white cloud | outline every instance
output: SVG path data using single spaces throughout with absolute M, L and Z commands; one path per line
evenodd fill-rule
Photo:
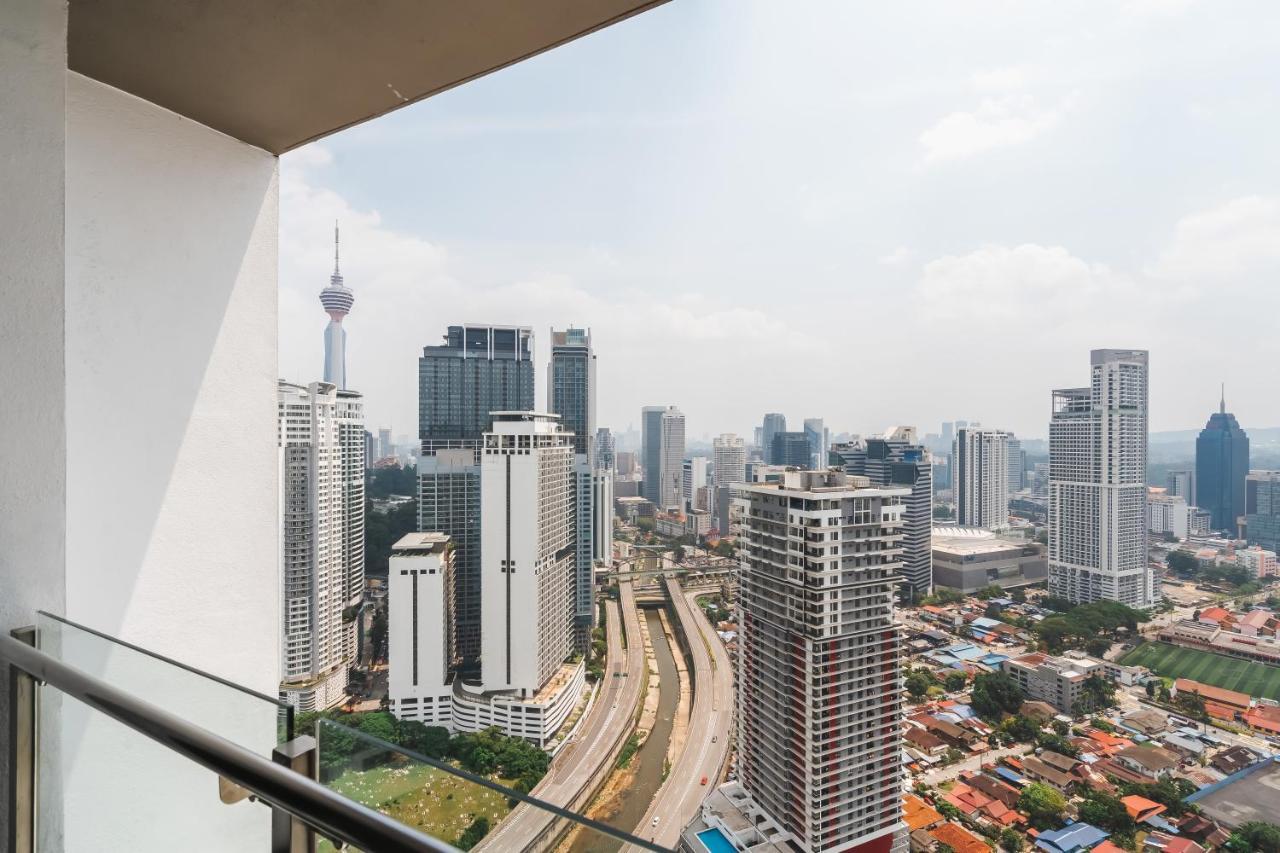
M 904 246 L 898 246 L 893 251 L 878 258 L 877 262 L 884 266 L 901 266 L 910 260 L 912 253 L 908 247 Z
M 1271 288 L 1280 269 L 1280 199 L 1272 197 L 1249 196 L 1233 199 L 1208 210 L 1184 217 L 1177 223 L 1173 242 L 1147 271 L 1152 277 L 1194 284 L 1210 289 L 1235 281 L 1257 278 L 1243 283 L 1251 283 L 1265 289 Z
M 1031 94 L 1010 94 L 1004 96 L 984 98 L 975 110 L 953 112 L 922 133 L 919 138 L 925 164 L 964 159 L 990 151 L 1022 145 L 1055 128 L 1074 105 L 1076 98 L 1072 95 L 1047 108 L 1041 107 Z
M 1007 66 L 981 70 L 974 73 L 971 77 L 972 86 L 976 91 L 984 93 L 993 92 L 1003 92 L 1021 90 L 1027 87 L 1029 75 L 1028 69 L 1022 66 Z

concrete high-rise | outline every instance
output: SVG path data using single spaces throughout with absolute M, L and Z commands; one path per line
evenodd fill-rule
M 419 362 L 419 489 L 418 530 L 448 534 L 455 553 L 455 600 L 456 650 L 465 669 L 474 671 L 479 662 L 481 618 L 481 569 L 480 450 L 484 434 L 490 430 L 493 411 L 530 411 L 534 404 L 533 332 L 527 327 L 473 325 L 448 327 L 443 344 L 425 347 Z
M 827 438 L 828 434 L 822 418 L 806 418 L 803 422 L 803 431 L 807 441 L 811 458 L 808 466 L 816 470 L 827 467 L 828 442 Z
M 335 223 L 335 239 L 334 268 L 329 285 L 322 290 L 319 297 L 322 305 L 330 318 L 325 334 L 325 359 L 323 377 L 325 382 L 333 384 L 339 389 L 345 389 L 347 385 L 345 353 L 346 334 L 341 322 L 353 307 L 354 297 L 352 291 L 346 287 L 339 268 L 339 236 L 337 223 Z
M 705 489 L 708 484 L 708 473 L 709 461 L 706 457 L 696 456 L 682 460 L 682 510 L 687 513 L 695 509 L 707 509 L 707 506 L 698 506 L 698 498 L 699 490 Z
M 1187 505 L 1196 506 L 1195 471 L 1191 470 L 1173 470 L 1167 474 L 1166 487 L 1167 494 L 1183 498 Z
M 596 434 L 595 451 L 596 469 L 611 472 L 615 470 L 615 460 L 616 444 L 615 437 L 608 427 L 598 427 Z
M 786 419 L 784 413 L 768 413 L 764 416 L 761 433 L 761 449 L 764 461 L 768 464 L 777 464 L 772 456 L 772 451 L 775 434 L 786 431 Z
M 1049 588 L 1051 593 L 1079 604 L 1110 599 L 1139 609 L 1159 602 L 1159 582 L 1147 562 L 1148 352 L 1141 350 L 1100 349 L 1091 351 L 1090 386 L 1055 390 L 1050 428 L 1049 525 Z
M 811 445 L 805 431 L 782 431 L 773 433 L 772 442 L 769 455 L 774 465 L 810 468 L 812 461 Z
M 835 471 L 788 471 L 780 483 L 740 486 L 735 489 L 745 503 L 740 561 L 739 630 L 737 672 L 739 780 L 755 809 L 783 829 L 788 837 L 772 839 L 806 852 L 833 851 L 880 853 L 907 849 L 901 802 L 901 631 L 894 621 L 892 583 L 900 564 L 905 489 L 872 487 L 867 479 Z M 798 563 L 792 540 L 807 543 Z
M 685 416 L 674 406 L 647 406 L 642 409 L 642 439 L 641 462 L 643 469 L 642 495 L 660 509 L 682 508 L 682 476 L 685 445 Z
M 1246 480 L 1245 536 L 1249 545 L 1255 545 L 1271 551 L 1280 551 L 1280 471 L 1266 470 L 1256 470 L 1249 473 Z
M 408 533 L 392 546 L 388 576 L 388 706 L 397 718 L 421 722 L 425 724 L 450 726 L 451 721 L 449 675 L 455 656 L 453 645 L 454 560 L 448 537 L 437 532 Z
M 281 559 L 282 657 L 281 698 L 301 711 L 323 710 L 344 700 L 350 667 L 356 662 L 358 621 L 343 619 L 344 609 L 358 608 L 363 598 L 365 547 L 364 513 L 365 439 L 361 395 L 329 383 L 312 383 L 306 386 L 278 382 L 279 482 L 282 512 Z
M 1212 528 L 1236 536 L 1239 521 L 1245 514 L 1245 479 L 1249 472 L 1250 453 L 1248 436 L 1239 425 L 1234 415 L 1226 411 L 1224 392 L 1219 411 L 1212 414 L 1196 440 L 1196 491 L 1197 505 L 1210 513 Z
M 920 444 L 914 427 L 899 426 L 888 429 L 883 435 L 832 445 L 831 453 L 840 459 L 846 473 L 868 477 L 875 486 L 906 487 L 911 491 L 905 500 L 903 555 L 899 571 L 904 597 L 911 602 L 929 594 L 932 588 L 932 466 L 925 448 Z
M 724 433 L 713 439 L 713 484 L 718 487 L 746 481 L 746 447 L 743 439 L 732 433 Z
M 494 412 L 492 431 L 485 434 L 481 467 L 483 623 L 482 685 L 485 692 L 512 691 L 522 699 L 533 698 L 573 652 L 575 613 L 575 526 L 572 500 L 574 451 L 571 437 L 562 430 L 557 416 L 528 412 Z
M 559 416 L 562 429 L 572 434 L 574 453 L 573 498 L 575 510 L 575 607 L 580 645 L 585 649 L 594 616 L 593 545 L 595 488 L 593 481 L 596 466 L 595 455 L 597 392 L 596 387 L 596 361 L 589 330 L 570 328 L 563 331 L 551 330 L 551 350 L 548 368 L 548 409 Z
M 964 526 L 983 527 L 996 532 L 1009 528 L 1008 498 L 1009 494 L 1009 449 L 1010 433 L 997 430 L 965 427 L 956 431 L 952 449 L 953 489 L 957 505 L 957 523 Z
M 1007 444 L 1008 450 L 1008 489 L 1010 498 L 1025 486 L 1025 460 L 1020 441 L 1010 432 Z

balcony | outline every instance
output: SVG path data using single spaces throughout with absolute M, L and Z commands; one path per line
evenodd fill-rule
M 0 392 L 15 403 L 0 420 L 0 437 L 12 451 L 0 458 L 0 625 L 8 673 L 39 699 L 39 741 L 16 741 L 8 724 L 31 714 L 0 691 L 0 804 L 17 802 L 9 781 L 40 761 L 39 790 L 25 792 L 54 836 L 46 849 L 245 850 L 270 843 L 272 813 L 282 810 L 338 838 L 370 816 L 336 802 L 314 778 L 284 779 L 272 763 L 281 665 L 277 369 L 279 153 L 479 77 L 655 6 L 653 0 L 551 0 L 541 3 L 305 3 L 16 0 L 0 9 L 0 99 L 0 186 L 23 203 L 0 215 L 7 251 L 0 253 Z M 181 690 L 102 668 L 92 655 L 73 661 L 43 643 L 55 622 L 40 612 L 57 614 L 218 677 Z M 433 849 L 386 826 L 389 834 L 350 841 L 368 849 Z M 217 798 L 219 774 L 259 800 L 224 804 Z M 15 648 L 7 633 L 33 625 L 38 647 Z

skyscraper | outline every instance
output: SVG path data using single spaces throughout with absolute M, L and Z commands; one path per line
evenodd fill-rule
M 744 440 L 733 433 L 724 433 L 713 439 L 713 482 L 715 486 L 726 486 L 733 483 L 746 482 L 746 449 Z
M 1212 414 L 1196 441 L 1196 491 L 1197 505 L 1210 512 L 1212 529 L 1236 534 L 1239 519 L 1245 514 L 1245 479 L 1249 472 L 1250 456 L 1248 436 L 1239 425 L 1234 415 L 1226 411 L 1224 392 L 1218 412 Z
M 453 646 L 454 559 L 447 535 L 435 532 L 414 532 L 407 534 L 392 546 L 388 576 L 388 706 L 397 718 L 444 726 L 451 725 L 449 672 L 455 658 Z
M 1176 470 L 1168 472 L 1165 491 L 1171 496 L 1182 497 L 1189 506 L 1196 506 L 1195 474 L 1193 470 Z
M 593 581 L 593 531 L 595 527 L 593 504 L 596 490 L 592 483 L 595 470 L 596 406 L 596 357 L 592 349 L 590 331 L 571 327 L 563 331 L 551 330 L 551 351 L 548 369 L 548 398 L 550 411 L 560 416 L 562 429 L 573 434 L 574 459 L 573 498 L 575 509 L 575 607 L 579 642 L 585 648 L 594 614 Z
M 1079 603 L 1110 599 L 1134 607 L 1147 607 L 1159 601 L 1159 583 L 1147 561 L 1147 532 L 1148 352 L 1141 350 L 1092 350 L 1090 386 L 1055 390 L 1050 428 L 1049 519 L 1049 588 L 1052 594 Z
M 344 700 L 349 672 L 357 652 L 357 620 L 343 620 L 344 609 L 360 606 L 364 585 L 364 480 L 365 438 L 361 395 L 326 382 L 306 386 L 278 382 L 278 437 L 282 515 L 281 563 L 283 651 L 281 697 L 300 711 L 323 710 Z
M 533 332 L 525 326 L 449 326 L 443 345 L 425 347 L 419 362 L 419 499 L 418 516 L 419 530 L 448 534 L 455 553 L 455 647 L 465 669 L 474 670 L 480 655 L 481 602 L 481 569 L 480 450 L 484 434 L 491 428 L 493 411 L 531 411 L 534 401 Z
M 822 418 L 806 418 L 803 423 L 803 431 L 808 442 L 811 459 L 809 467 L 816 469 L 826 468 L 827 464 L 827 453 L 828 449 L 827 434 Z
M 902 812 L 901 751 L 900 628 L 893 621 L 893 582 L 900 555 L 904 488 L 872 488 L 867 479 L 833 471 L 789 471 L 780 483 L 737 487 L 748 506 L 743 514 L 744 547 L 740 551 L 740 623 L 737 671 L 739 779 L 754 805 L 791 837 L 773 839 L 781 848 L 787 841 L 806 853 L 835 850 L 880 853 L 906 848 Z M 805 549 L 799 563 L 789 540 L 829 543 Z
M 339 269 L 339 239 L 338 226 L 335 221 L 335 241 L 334 268 L 329 285 L 322 290 L 319 297 L 322 305 L 330 318 L 325 334 L 325 360 L 323 377 L 325 382 L 334 384 L 338 389 L 345 389 L 347 385 L 345 354 L 346 333 L 341 323 L 353 306 L 354 298 L 352 291 L 346 287 Z
M 1280 551 L 1280 471 L 1266 470 L 1257 470 L 1249 473 L 1246 479 L 1245 530 L 1248 543 L 1272 551 Z
M 682 459 L 682 510 L 688 512 L 694 509 L 706 509 L 706 507 L 697 505 L 699 489 L 704 489 L 708 484 L 708 458 L 699 456 Z
M 614 436 L 608 427 L 598 427 L 596 434 L 596 466 L 599 470 L 611 472 L 615 470 L 615 455 L 616 445 Z
M 1022 489 L 1025 483 L 1025 461 L 1020 441 L 1010 432 L 1008 443 L 1008 489 L 1010 497 Z
M 780 431 L 773 434 L 769 457 L 773 461 L 769 464 L 810 468 L 812 461 L 811 445 L 807 434 L 803 432 Z
M 899 426 L 888 429 L 883 435 L 833 445 L 830 451 L 840 459 L 846 473 L 868 477 L 874 486 L 906 487 L 911 491 L 905 500 L 903 552 L 899 572 L 905 598 L 912 601 L 929 594 L 932 587 L 932 467 L 927 452 L 918 441 L 915 427 Z
M 647 406 L 642 409 L 642 450 L 641 462 L 643 469 L 642 495 L 660 509 L 680 508 L 682 504 L 682 467 L 685 445 L 685 417 L 675 406 Z
M 953 488 L 957 504 L 957 521 L 960 525 L 982 527 L 996 531 L 1008 529 L 1009 442 L 1011 434 L 1003 431 L 965 427 L 956 431 L 952 450 Z
M 783 413 L 768 413 L 764 416 L 761 434 L 761 447 L 764 460 L 769 464 L 777 464 L 772 457 L 772 450 L 775 433 L 786 431 L 786 419 Z
M 556 416 L 529 412 L 494 412 L 493 429 L 484 436 L 481 496 L 484 522 L 482 535 L 483 631 L 482 680 L 484 692 L 512 691 L 522 699 L 532 698 L 572 653 L 575 618 L 575 528 L 572 502 L 574 446 Z

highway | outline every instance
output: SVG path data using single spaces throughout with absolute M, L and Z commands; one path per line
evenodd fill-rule
M 607 622 L 607 664 L 604 677 L 605 681 L 588 716 L 571 741 L 556 756 L 548 773 L 530 794 L 554 805 L 577 810 L 575 799 L 595 771 L 610 758 L 612 748 L 623 732 L 630 730 L 639 693 L 645 682 L 645 659 L 639 619 L 631 583 L 623 579 L 618 586 L 628 645 L 623 650 L 618 603 L 606 600 Z M 519 804 L 476 849 L 488 851 L 519 851 L 542 833 L 555 816 L 525 804 Z
M 677 757 L 665 782 L 659 790 L 640 824 L 632 833 L 669 849 L 676 848 L 681 830 L 697 812 L 704 797 L 716 785 L 729 748 L 729 728 L 733 719 L 733 671 L 727 650 L 695 600 L 698 593 L 685 593 L 677 579 L 667 579 L 674 609 L 691 648 L 694 699 L 686 745 Z M 627 851 L 639 851 L 635 846 L 629 846 Z M 704 776 L 708 779 L 705 786 L 700 783 Z M 659 822 L 653 825 L 655 815 Z

